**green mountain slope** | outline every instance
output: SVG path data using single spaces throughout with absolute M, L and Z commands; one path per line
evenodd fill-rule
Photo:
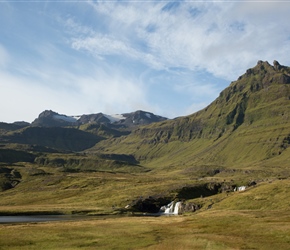
M 290 67 L 281 66 L 276 60 L 273 67 L 267 62 L 259 61 L 255 67 L 250 69 L 236 81 L 231 83 L 229 87 L 222 91 L 217 99 L 204 109 L 192 115 L 158 123 L 136 129 L 130 136 L 99 142 L 91 151 L 102 151 L 119 153 L 132 154 L 139 160 L 151 166 L 171 166 L 180 167 L 206 164 L 210 165 L 232 167 L 237 165 L 245 167 L 255 164 L 262 165 L 274 164 L 278 165 L 285 164 L 290 158 L 290 151 L 288 147 L 290 143 Z
M 79 151 L 84 150 L 93 146 L 98 142 L 104 138 L 78 129 L 73 128 L 51 127 L 50 128 L 44 127 L 26 127 L 26 128 L 14 131 L 0 136 L 0 143 L 5 144 L 21 144 L 36 145 L 46 147 L 63 151 Z

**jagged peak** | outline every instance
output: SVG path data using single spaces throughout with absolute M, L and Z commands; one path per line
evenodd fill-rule
M 263 69 L 267 68 L 274 69 L 274 70 L 279 71 L 284 68 L 286 67 L 282 65 L 276 60 L 273 61 L 273 66 L 266 61 L 259 60 L 257 63 L 256 67 L 253 68 L 257 68 Z
M 261 71 L 265 71 L 272 70 L 273 68 L 273 66 L 268 63 L 270 62 L 266 61 L 259 60 L 257 63 L 257 65 L 251 69 L 250 69 L 252 73 L 260 73 Z
M 264 65 L 269 66 L 271 65 L 267 62 L 269 61 L 265 61 L 259 60 L 257 63 L 257 65 Z
M 221 92 L 219 97 L 216 102 L 222 103 L 222 102 L 230 100 L 234 95 L 241 96 L 246 96 L 251 93 L 259 91 L 264 89 L 268 89 L 268 87 L 279 84 L 279 85 L 286 84 L 290 84 L 290 67 L 280 65 L 279 61 L 273 60 L 273 66 L 266 61 L 259 60 L 255 66 L 249 69 L 235 81 L 232 82 L 229 87 L 228 87 Z
M 268 73 L 272 74 L 279 73 L 286 73 L 288 76 L 290 73 L 290 71 L 288 67 L 282 65 L 276 60 L 273 61 L 273 66 L 267 61 L 265 61 L 259 60 L 255 66 L 246 70 L 246 73 L 240 76 L 238 79 L 239 80 L 256 75 L 261 74 L 259 75 L 264 75 Z
M 280 65 L 278 61 L 274 60 L 273 63 L 275 69 L 277 70 L 281 70 L 284 66 Z
M 39 117 L 46 117 L 51 115 L 55 115 L 59 113 L 56 112 L 51 110 L 46 110 L 42 112 L 39 114 Z

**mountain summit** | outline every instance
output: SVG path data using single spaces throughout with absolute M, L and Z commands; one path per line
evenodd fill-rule
M 40 114 L 37 119 L 35 119 L 32 123 L 33 126 L 55 127 L 59 127 L 66 126 L 76 125 L 77 119 L 73 117 L 64 115 L 61 115 L 51 110 L 46 110 Z

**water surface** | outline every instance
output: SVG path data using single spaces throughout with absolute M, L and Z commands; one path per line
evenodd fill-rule
M 13 216 L 0 216 L 0 224 L 20 223 L 25 223 L 42 222 L 53 221 L 72 220 L 83 218 L 85 218 L 80 216 L 62 215 L 17 215 Z

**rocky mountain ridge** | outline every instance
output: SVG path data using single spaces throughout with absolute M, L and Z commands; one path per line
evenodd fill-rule
M 49 110 L 44 110 L 31 124 L 23 122 L 17 122 L 12 124 L 4 123 L 0 123 L 0 143 L 5 146 L 13 144 L 24 145 L 35 145 L 46 148 L 45 151 L 58 150 L 65 152 L 70 151 L 81 151 L 90 148 L 100 141 L 112 137 L 118 137 L 129 134 L 134 129 L 139 126 L 161 121 L 167 120 L 167 118 L 156 115 L 152 113 L 139 110 L 139 111 L 117 115 L 108 115 L 101 113 L 77 116 L 68 116 Z
M 139 110 L 134 112 L 121 114 L 111 115 L 100 113 L 83 115 L 79 116 L 69 116 L 57 113 L 51 110 L 46 110 L 40 114 L 37 119 L 34 120 L 31 124 L 32 126 L 55 127 L 76 126 L 80 126 L 88 123 L 90 124 L 94 123 L 103 124 L 111 127 L 118 128 L 130 128 L 135 127 L 141 125 L 146 125 L 151 123 L 156 122 L 167 120 L 167 118 L 160 116 L 154 114 L 149 112 Z

